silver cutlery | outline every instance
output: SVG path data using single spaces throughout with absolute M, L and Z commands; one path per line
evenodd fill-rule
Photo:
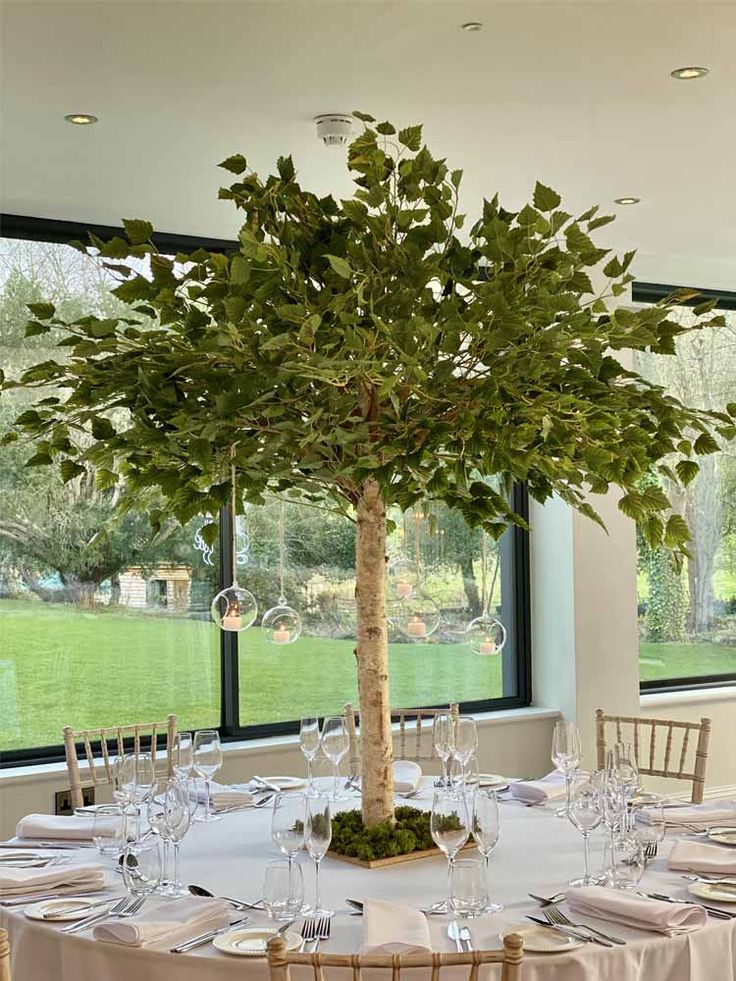
M 146 901 L 146 897 L 134 897 L 126 896 L 111 908 L 100 913 L 94 914 L 70 926 L 62 928 L 62 932 L 71 934 L 79 932 L 108 918 L 128 918 L 140 911 Z
M 708 914 L 715 917 L 725 919 L 732 919 L 736 918 L 736 914 L 720 908 L 707 905 L 703 903 L 692 903 L 698 905 L 705 909 Z M 651 893 L 642 894 L 648 898 L 675 904 L 688 904 L 693 901 L 684 899 L 676 899 L 665 894 Z
M 39 841 L 34 840 L 32 841 L 21 841 L 17 842 L 9 841 L 0 842 L 0 848 L 32 850 L 41 849 L 76 850 L 80 848 L 96 848 L 92 842 L 81 841 L 77 842 Z
M 543 906 L 556 904 L 563 901 L 566 897 L 566 893 L 560 892 L 548 898 L 533 894 L 527 894 L 533 899 L 538 902 Z
M 645 861 L 649 861 L 657 857 L 658 849 L 658 841 L 650 841 L 645 844 L 644 853 L 644 857 Z
M 551 923 L 545 919 L 538 918 L 527 914 L 526 918 L 531 921 L 546 928 L 560 933 L 565 936 L 585 942 L 583 943 L 593 942 L 593 938 L 589 935 L 583 935 L 574 929 Z M 611 947 L 611 944 L 602 944 L 602 945 Z
M 271 803 L 274 797 L 274 793 L 269 792 L 268 794 L 257 801 L 251 806 L 255 809 L 260 808 L 266 806 Z
M 187 888 L 189 892 L 193 895 L 206 898 L 217 898 L 226 901 L 236 909 L 240 910 L 253 909 L 259 909 L 263 908 L 263 900 L 262 898 L 252 903 L 225 896 L 216 897 L 213 893 L 204 887 L 194 884 L 190 884 Z
M 421 908 L 418 910 L 426 915 L 444 915 L 447 911 L 445 901 L 442 901 L 429 908 Z M 350 899 L 346 899 L 347 905 L 351 907 L 354 912 L 350 915 L 362 915 L 364 906 L 362 902 Z
M 600 945 L 610 947 L 614 945 L 612 941 L 607 938 L 605 939 L 595 931 L 591 931 L 588 927 L 580 924 L 564 923 L 559 918 L 557 909 L 553 905 L 543 909 L 542 913 L 546 920 L 550 925 L 563 927 L 576 930 L 582 937 Z
M 279 794 L 282 792 L 281 788 L 267 781 L 258 775 L 254 775 L 251 779 L 251 782 L 255 782 L 261 786 L 266 788 L 274 793 Z
M 314 950 L 315 953 L 319 948 L 320 941 L 328 940 L 330 936 L 330 927 L 331 921 L 329 917 L 323 917 L 319 919 L 317 926 L 316 940 Z
M 218 936 L 222 935 L 238 927 L 243 925 L 249 921 L 249 917 L 243 917 L 223 927 L 208 931 L 176 946 L 170 948 L 170 953 L 184 953 L 209 943 Z
M 43 914 L 43 920 L 53 919 L 61 914 L 65 915 L 103 906 L 108 906 L 116 901 L 114 896 L 110 898 L 82 904 L 68 908 L 64 908 L 60 910 L 55 910 L 49 911 Z
M 555 905 L 551 905 L 544 909 L 544 914 L 550 921 L 558 923 L 559 925 L 571 927 L 578 929 L 583 929 L 615 944 L 625 945 L 626 941 L 620 938 L 602 932 L 586 924 L 579 924 L 572 921 Z
M 460 929 L 460 937 L 462 941 L 466 944 L 467 952 L 472 952 L 474 948 L 473 949 L 472 938 L 468 926 L 462 926 Z
M 72 896 L 68 896 L 63 893 L 58 891 L 45 893 L 27 894 L 0 901 L 0 907 L 5 908 L 10 908 L 18 906 L 34 904 L 48 900 L 61 899 L 77 899 L 89 895 L 95 897 L 99 895 L 99 890 L 87 893 L 76 893 Z M 110 901 L 114 901 L 117 897 L 111 897 Z
M 302 924 L 301 933 L 302 940 L 299 949 L 299 953 L 304 952 L 306 944 L 316 940 L 316 936 L 317 920 L 314 918 L 305 918 Z
M 708 884 L 713 884 L 736 890 L 736 882 L 733 878 L 729 879 L 715 876 L 697 875 L 685 875 L 685 874 L 680 877 L 686 880 Z
M 456 921 L 453 921 L 448 925 L 447 932 L 448 937 L 455 942 L 456 948 L 459 953 L 463 953 L 464 951 L 461 941 L 461 936 L 460 929 Z

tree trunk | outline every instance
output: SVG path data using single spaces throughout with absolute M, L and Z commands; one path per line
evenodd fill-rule
M 465 594 L 467 599 L 470 616 L 474 619 L 480 616 L 482 612 L 481 605 L 481 601 L 474 572 L 472 553 L 471 551 L 458 562 L 462 576 Z
M 388 651 L 385 588 L 386 511 L 380 488 L 374 480 L 366 479 L 357 507 L 356 563 L 357 638 L 356 655 L 357 659 L 362 763 L 362 813 L 365 826 L 369 827 L 394 818 L 392 764 L 393 760 L 388 673 Z

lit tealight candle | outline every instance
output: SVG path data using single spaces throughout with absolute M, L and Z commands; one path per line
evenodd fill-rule
M 277 624 L 273 630 L 272 637 L 273 642 L 277 644 L 285 644 L 290 642 L 290 630 L 282 624 Z
M 496 644 L 490 639 L 487 638 L 480 642 L 480 651 L 481 655 L 494 655 L 496 652 Z
M 236 606 L 230 606 L 222 619 L 221 624 L 222 630 L 239 631 L 242 626 L 242 619 L 240 615 L 239 608 Z
M 414 614 L 409 619 L 407 627 L 407 632 L 410 637 L 423 638 L 426 636 L 426 625 L 425 623 L 418 614 Z
M 413 590 L 411 583 L 405 580 L 398 580 L 396 586 L 398 596 L 402 598 L 406 598 L 410 596 Z

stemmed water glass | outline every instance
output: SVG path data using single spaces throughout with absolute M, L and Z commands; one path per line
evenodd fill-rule
M 300 727 L 300 745 L 301 751 L 307 763 L 308 787 L 312 785 L 312 764 L 319 750 L 320 744 L 320 739 L 319 722 L 317 717 L 302 717 Z
M 306 797 L 305 845 L 308 853 L 315 863 L 315 900 L 314 907 L 308 911 L 312 916 L 329 917 L 333 915 L 335 911 L 322 908 L 320 898 L 320 864 L 331 844 L 332 833 L 330 803 L 328 796 L 323 794 L 313 794 Z
M 571 781 L 572 774 L 579 766 L 582 759 L 582 753 L 580 735 L 577 725 L 566 721 L 558 721 L 555 726 L 552 743 L 551 756 L 552 761 L 557 769 L 564 774 L 566 786 L 566 803 L 564 807 L 556 811 L 556 816 L 568 816 L 570 805 Z
M 502 904 L 491 901 L 490 858 L 498 843 L 500 831 L 500 816 L 498 802 L 495 792 L 491 790 L 478 787 L 473 794 L 473 808 L 472 835 L 477 848 L 483 857 L 484 862 L 488 901 L 485 912 L 491 913 L 500 912 L 504 908 Z
M 172 752 L 174 773 L 179 780 L 186 781 L 191 777 L 193 768 L 193 742 L 191 733 L 187 732 L 178 732 L 175 737 Z
M 448 861 L 448 893 L 447 908 L 450 908 L 450 877 L 455 858 L 462 847 L 467 843 L 470 833 L 470 825 L 466 797 L 463 791 L 450 788 L 437 789 L 434 794 L 430 819 L 430 830 L 434 842 L 446 856 Z
M 114 795 L 134 809 L 136 817 L 136 839 L 141 837 L 141 813 L 142 805 L 147 802 L 152 792 L 155 782 L 155 773 L 153 759 L 150 753 L 134 753 L 123 756 L 120 761 L 117 776 L 117 789 Z
M 189 799 L 186 786 L 176 780 L 172 780 L 167 783 L 164 795 L 164 828 L 167 836 L 173 847 L 173 871 L 165 894 L 172 897 L 181 897 L 189 895 L 189 891 L 181 881 L 180 847 L 183 839 L 190 827 L 192 818 Z
M 305 842 L 306 822 L 306 798 L 304 794 L 278 794 L 274 796 L 271 832 L 272 841 L 287 858 L 291 869 L 295 857 L 304 846 Z
M 223 815 L 217 815 L 212 812 L 211 801 L 211 781 L 222 765 L 222 751 L 219 734 L 216 730 L 200 730 L 195 733 L 193 744 L 193 767 L 195 772 L 199 777 L 204 779 L 206 792 L 205 813 L 201 816 L 195 816 L 194 820 L 207 823 L 221 820 Z
M 450 786 L 450 780 L 448 772 L 448 764 L 454 750 L 454 721 L 451 712 L 439 712 L 434 716 L 433 727 L 433 748 L 442 765 L 442 774 L 440 786 L 445 787 Z
M 596 884 L 597 880 L 590 875 L 589 841 L 590 833 L 599 826 L 603 818 L 600 795 L 590 772 L 580 770 L 575 772 L 572 778 L 570 790 L 571 794 L 568 815 L 570 822 L 583 834 L 584 860 L 584 877 L 573 879 L 569 884 L 573 886 L 588 886 Z
M 322 751 L 331 763 L 333 767 L 333 786 L 332 801 L 339 800 L 339 764 L 349 749 L 349 736 L 344 717 L 340 716 L 326 718 L 324 722 L 321 740 Z
M 631 802 L 639 788 L 640 781 L 637 760 L 632 745 L 628 743 L 618 742 L 608 754 L 610 766 L 616 770 L 619 775 L 624 799 L 623 807 L 626 820 L 626 827 L 630 828 L 630 810 Z
M 616 838 L 624 826 L 625 822 L 625 808 L 623 788 L 618 770 L 607 767 L 593 775 L 593 781 L 598 793 L 599 801 L 603 824 L 608 831 L 610 836 L 607 848 L 610 860 L 608 879 L 612 885 L 615 881 L 616 851 Z
M 468 716 L 461 716 L 455 719 L 453 749 L 452 754 L 461 767 L 461 781 L 464 788 L 466 781 L 466 767 L 476 752 L 478 745 L 478 739 L 476 725 L 474 719 Z

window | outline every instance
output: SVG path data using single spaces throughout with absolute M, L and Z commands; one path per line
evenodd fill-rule
M 736 682 L 736 449 L 726 444 L 719 453 L 700 458 L 700 472 L 696 479 L 672 501 L 688 522 L 691 532 L 690 557 L 678 573 L 664 549 L 651 549 L 638 537 L 638 602 L 640 633 L 640 674 L 643 690 Z M 709 296 L 719 299 L 719 308 L 727 320 L 727 327 L 679 337 L 676 357 L 641 354 L 636 369 L 686 403 L 705 408 L 722 408 L 726 403 L 736 401 L 736 294 L 716 294 L 703 290 L 699 299 Z M 674 287 L 657 287 L 650 284 L 634 284 L 634 300 L 656 300 L 675 291 Z M 689 306 L 674 307 L 674 316 L 686 322 L 694 317 Z
M 61 758 L 60 737 L 64 724 L 87 727 L 158 718 L 176 711 L 182 728 L 219 727 L 225 738 L 240 738 L 296 729 L 301 714 L 337 714 L 347 700 L 356 702 L 354 571 L 354 523 L 329 510 L 270 499 L 239 517 L 234 549 L 239 581 L 256 595 L 260 614 L 255 626 L 239 635 L 218 631 L 208 614 L 212 597 L 232 579 L 232 531 L 228 512 L 219 515 L 220 542 L 211 550 L 198 533 L 207 515 L 182 528 L 172 523 L 154 535 L 148 520 L 148 504 L 123 513 L 118 506 L 125 488 L 99 489 L 93 480 L 64 483 L 52 468 L 28 465 L 34 446 L 17 442 L 0 448 L 0 748 L 4 762 Z M 395 527 L 388 541 L 389 562 L 406 558 L 421 566 L 427 641 L 410 644 L 393 623 L 390 635 L 392 704 L 405 707 L 459 701 L 474 709 L 529 704 L 527 536 L 514 528 L 495 544 L 440 504 L 403 514 L 391 514 Z M 87 309 L 120 313 L 123 306 L 110 292 L 112 278 L 67 242 L 87 237 L 83 227 L 8 216 L 0 246 L 0 365 L 9 376 L 57 352 L 53 335 L 25 338 L 26 303 L 49 298 L 67 315 Z M 482 611 L 484 600 L 508 630 L 508 641 L 500 657 L 474 657 L 464 641 L 464 626 Z M 257 623 L 280 596 L 284 596 L 303 618 L 303 634 L 295 644 L 274 645 Z M 0 436 L 31 397 L 26 392 L 5 392 L 0 409 Z M 172 253 L 200 244 L 225 250 L 230 244 L 162 237 L 157 244 Z M 517 487 L 513 504 L 525 514 L 526 492 Z M 279 544 L 283 512 L 283 571 Z M 94 228 L 104 238 L 117 230 Z

